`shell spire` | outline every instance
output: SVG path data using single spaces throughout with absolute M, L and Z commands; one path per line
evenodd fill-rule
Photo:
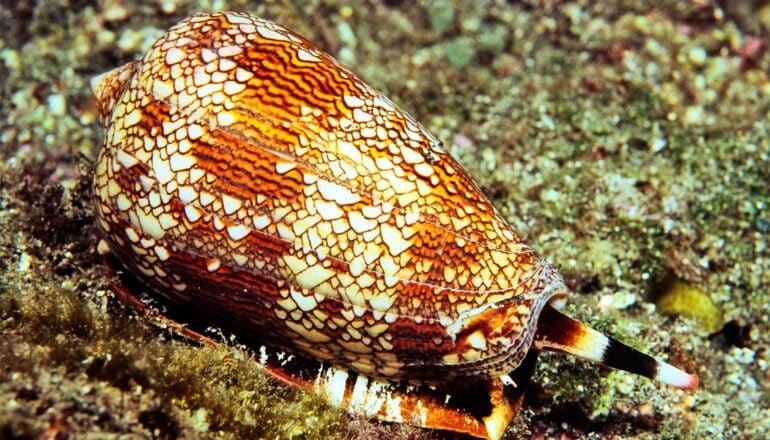
M 681 389 L 693 389 L 697 387 L 698 379 L 696 375 L 687 373 L 663 361 L 658 360 L 601 333 L 563 314 L 551 306 L 546 306 L 540 316 L 537 333 L 535 337 L 534 345 L 539 349 L 566 353 L 574 356 L 593 361 L 615 368 L 644 376 Z
M 136 69 L 138 62 L 134 61 L 98 75 L 91 78 L 90 83 L 92 91 L 97 98 L 97 102 L 101 119 L 104 124 L 108 122 L 111 113 L 114 106 L 128 85 L 128 82 Z

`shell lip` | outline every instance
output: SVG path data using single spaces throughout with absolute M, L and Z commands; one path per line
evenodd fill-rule
M 559 310 L 563 309 L 567 303 L 567 299 L 568 295 L 566 288 L 562 291 L 552 293 L 552 296 L 548 299 L 547 304 L 556 309 Z
M 529 317 L 521 324 L 519 336 L 514 337 L 507 336 L 508 343 L 503 350 L 489 354 L 478 359 L 456 364 L 466 375 L 475 376 L 501 377 L 518 369 L 533 344 L 540 316 L 546 305 L 555 303 L 557 307 L 563 307 L 569 291 L 561 279 L 557 276 L 552 278 L 542 287 L 525 295 L 531 300 Z M 475 321 L 482 319 L 487 313 L 496 314 L 517 303 L 516 299 L 522 296 L 516 296 L 482 306 L 463 313 L 458 318 L 451 326 L 447 327 L 447 332 L 455 341 L 459 334 L 472 327 Z

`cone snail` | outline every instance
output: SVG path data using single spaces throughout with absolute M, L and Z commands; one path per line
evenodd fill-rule
M 316 386 L 332 401 L 373 417 L 498 439 L 515 412 L 509 377 L 531 349 L 555 350 L 637 373 L 680 388 L 695 388 L 697 378 L 595 331 L 557 311 L 569 292 L 558 273 L 526 244 L 498 213 L 471 178 L 422 125 L 306 39 L 274 23 L 245 13 L 198 13 L 173 26 L 143 57 L 92 79 L 104 129 L 104 143 L 96 161 L 93 182 L 97 220 L 106 245 L 122 267 L 161 300 L 189 311 L 199 321 L 230 325 L 274 350 L 284 350 L 325 365 L 309 379 L 292 378 L 292 372 L 279 373 L 285 382 Z M 493 408 L 483 413 L 443 405 L 442 398 L 419 393 L 419 384 L 463 383 L 483 383 Z

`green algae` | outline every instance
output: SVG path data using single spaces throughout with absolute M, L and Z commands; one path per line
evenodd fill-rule
M 557 265 L 575 292 L 568 312 L 630 344 L 700 374 L 701 386 L 691 397 L 624 373 L 616 373 L 555 355 L 541 356 L 528 402 L 508 433 L 511 439 L 527 435 L 636 438 L 767 437 L 770 424 L 769 362 L 770 330 L 769 168 L 770 57 L 762 50 L 742 67 L 741 51 L 754 35 L 767 34 L 767 15 L 710 2 L 516 2 L 441 2 L 424 8 L 401 2 L 315 2 L 309 6 L 290 2 L 168 1 L 124 4 L 125 13 L 106 17 L 97 3 L 21 2 L 17 10 L 0 8 L 5 26 L 0 32 L 1 119 L 0 124 L 0 358 L 0 402 L 12 402 L 0 411 L 0 436 L 34 436 L 59 422 L 75 434 L 89 432 L 168 437 L 388 438 L 410 432 L 346 418 L 305 393 L 288 392 L 264 382 L 243 350 L 195 348 L 135 321 L 109 298 L 95 257 L 87 174 L 101 137 L 88 87 L 89 76 L 139 56 L 153 36 L 196 9 L 239 9 L 275 19 L 344 58 L 353 70 L 407 108 L 444 141 L 530 245 Z M 738 346 L 723 338 L 706 339 L 692 320 L 662 315 L 646 294 L 655 275 L 666 271 L 709 292 L 727 321 L 739 321 L 758 329 Z M 445 56 L 447 44 L 456 39 L 480 42 L 458 70 Z M 485 43 L 486 29 L 506 29 L 508 34 Z M 342 20 L 355 36 L 355 45 L 338 33 Z M 35 415 L 43 407 L 51 417 L 42 421 Z
M 56 428 L 73 434 L 126 433 L 166 438 L 210 436 L 221 438 L 332 438 L 346 435 L 341 411 L 330 408 L 309 393 L 293 393 L 268 381 L 258 368 L 252 355 L 239 348 L 222 346 L 216 349 L 191 346 L 132 318 L 128 312 L 109 302 L 98 266 L 84 259 L 75 268 L 63 253 L 57 262 L 57 252 L 48 248 L 49 243 L 76 250 L 77 238 L 74 233 L 59 234 L 66 225 L 77 225 L 85 217 L 55 195 L 38 207 L 24 205 L 40 203 L 39 194 L 29 194 L 29 188 L 13 183 L 12 174 L 3 176 L 2 183 L 8 197 L 6 210 L 13 215 L 3 226 L 18 230 L 16 236 L 3 238 L 3 250 L 9 251 L 11 240 L 27 241 L 23 237 L 27 231 L 45 238 L 45 242 L 32 239 L 30 247 L 16 247 L 21 255 L 4 260 L 7 265 L 0 286 L 0 362 L 4 367 L 0 374 L 0 392 L 6 396 L 0 422 L 0 431 L 14 437 Z M 36 188 L 39 183 L 60 196 L 56 186 L 32 180 L 48 175 L 35 168 L 26 168 L 26 185 Z M 41 403 L 62 420 L 37 418 L 36 410 Z M 88 258 L 94 251 L 92 246 L 80 251 Z M 37 209 L 44 208 L 50 216 L 39 216 Z M 69 218 L 60 216 L 65 209 L 73 215 Z M 65 416 L 72 411 L 81 415 L 77 417 Z

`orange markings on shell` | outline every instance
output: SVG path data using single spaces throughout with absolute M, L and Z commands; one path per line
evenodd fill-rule
M 547 263 L 529 249 L 498 214 L 473 181 L 420 124 L 307 40 L 269 21 L 237 13 L 196 14 L 172 28 L 140 61 L 129 64 L 94 80 L 106 133 L 95 171 L 94 190 L 100 228 L 123 264 L 162 296 L 210 318 L 246 328 L 268 343 L 380 377 L 434 379 L 451 375 L 496 377 L 515 369 L 529 349 L 540 309 L 555 295 L 564 293 L 563 283 Z

